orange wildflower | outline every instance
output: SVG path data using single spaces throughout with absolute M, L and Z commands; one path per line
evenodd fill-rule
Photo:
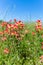
M 8 24 L 6 23 L 8 22 L 2 22 L 1 26 L 3 27 Z
M 43 41 L 41 44 L 43 45 Z
M 8 54 L 9 53 L 9 49 L 7 48 L 5 48 L 4 51 L 5 54 Z
M 42 56 L 41 54 L 40 59 L 43 59 L 43 55 Z
M 36 27 L 35 26 L 36 31 L 38 31 L 42 30 L 42 24 L 40 20 L 37 20 Z
M 3 38 L 2 36 L 2 41 L 4 41 L 8 39 L 4 36 Z
M 41 49 L 43 49 L 43 46 L 41 46 Z
M 32 35 L 35 35 L 35 32 L 32 32 Z
M 39 26 L 41 23 L 41 22 L 42 21 L 38 20 L 36 21 Z
M 0 35 L 3 35 L 5 33 L 1 32 L 0 31 Z
M 14 29 L 18 29 L 18 26 L 14 24 Z
M 7 28 L 10 29 L 11 27 L 11 25 L 9 24 L 7 24 Z

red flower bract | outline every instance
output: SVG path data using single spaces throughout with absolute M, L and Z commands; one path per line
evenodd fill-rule
M 35 28 L 37 32 L 41 30 L 42 30 L 42 24 L 40 20 L 37 20 L 37 22 L 35 26 Z
M 1 26 L 3 27 L 8 24 L 6 23 L 8 22 L 2 22 Z
M 41 44 L 43 45 L 43 41 Z
M 42 44 L 41 49 L 43 49 L 43 45 Z
M 35 35 L 35 32 L 32 32 L 32 35 Z
M 43 55 L 42 56 L 41 54 L 40 59 L 43 59 Z
M 4 36 L 3 38 L 2 36 L 2 41 L 4 41 L 8 39 Z
M 5 33 L 1 32 L 0 31 L 0 35 L 3 35 Z
M 37 22 L 42 22 L 39 20 L 37 20 Z
M 7 48 L 5 48 L 4 51 L 5 54 L 8 54 L 9 53 L 9 49 Z

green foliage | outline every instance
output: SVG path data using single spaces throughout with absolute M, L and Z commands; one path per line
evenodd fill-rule
M 41 48 L 41 43 L 43 42 L 43 38 L 41 36 L 43 33 L 43 31 L 39 32 L 40 33 L 36 32 L 35 28 L 35 24 L 31 23 L 27 23 L 29 24 L 25 24 L 25 26 L 23 30 L 19 30 L 20 38 L 23 38 L 21 39 L 20 40 L 18 39 L 14 36 L 5 35 L 7 36 L 7 40 L 5 41 L 1 41 L 1 39 L 0 40 L 0 65 L 43 65 L 43 63 L 40 62 L 40 56 L 43 55 L 43 50 Z M 7 48 L 9 49 L 9 53 L 7 54 L 4 53 L 4 49 Z M 35 35 L 32 35 L 32 32 L 35 32 Z M 25 33 L 25 29 L 26 31 L 27 29 L 28 33 Z M 28 30 L 29 30 L 30 31 L 28 31 Z M 23 37 L 22 36 L 23 34 Z M 1 35 L 0 37 L 1 38 Z

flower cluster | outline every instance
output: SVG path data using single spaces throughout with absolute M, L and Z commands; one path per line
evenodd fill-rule
M 36 22 L 36 26 L 35 27 L 36 31 L 38 31 L 42 30 L 42 24 L 40 20 L 37 20 Z
M 20 21 L 17 22 L 15 19 L 14 24 L 11 24 L 10 22 L 10 24 L 6 22 L 2 22 L 2 24 L 1 25 L 3 30 L 2 33 L 0 30 L 0 34 L 2 34 L 2 35 L 7 33 L 9 35 L 13 35 L 18 36 L 19 35 L 18 32 L 19 30 L 22 30 L 24 26 L 24 24 Z M 4 28 L 5 26 L 5 29 L 3 29 Z M 16 22 L 15 23 L 15 21 L 16 21 Z M 17 30 L 18 30 L 18 31 L 17 31 Z
M 1 25 L 2 29 L 0 32 L 0 35 L 1 39 L 3 42 L 3 44 L 5 40 L 6 42 L 7 38 L 12 38 L 12 36 L 17 38 L 15 39 L 21 40 L 20 36 L 20 34 L 21 36 L 20 31 L 22 31 L 24 27 L 24 25 L 22 21 L 16 21 L 16 19 L 14 19 L 14 24 L 6 22 L 2 22 L 0 25 Z M 4 53 L 7 54 L 9 53 L 9 49 L 7 47 L 4 49 Z

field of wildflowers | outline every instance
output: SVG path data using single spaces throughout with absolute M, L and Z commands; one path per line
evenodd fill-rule
M 16 21 L 16 20 L 15 18 L 13 23 L 5 22 L 0 23 L 0 65 L 43 65 L 43 28 L 42 24 L 40 20 L 38 20 L 34 23 L 27 23 L 29 24 L 24 23 L 21 21 Z

